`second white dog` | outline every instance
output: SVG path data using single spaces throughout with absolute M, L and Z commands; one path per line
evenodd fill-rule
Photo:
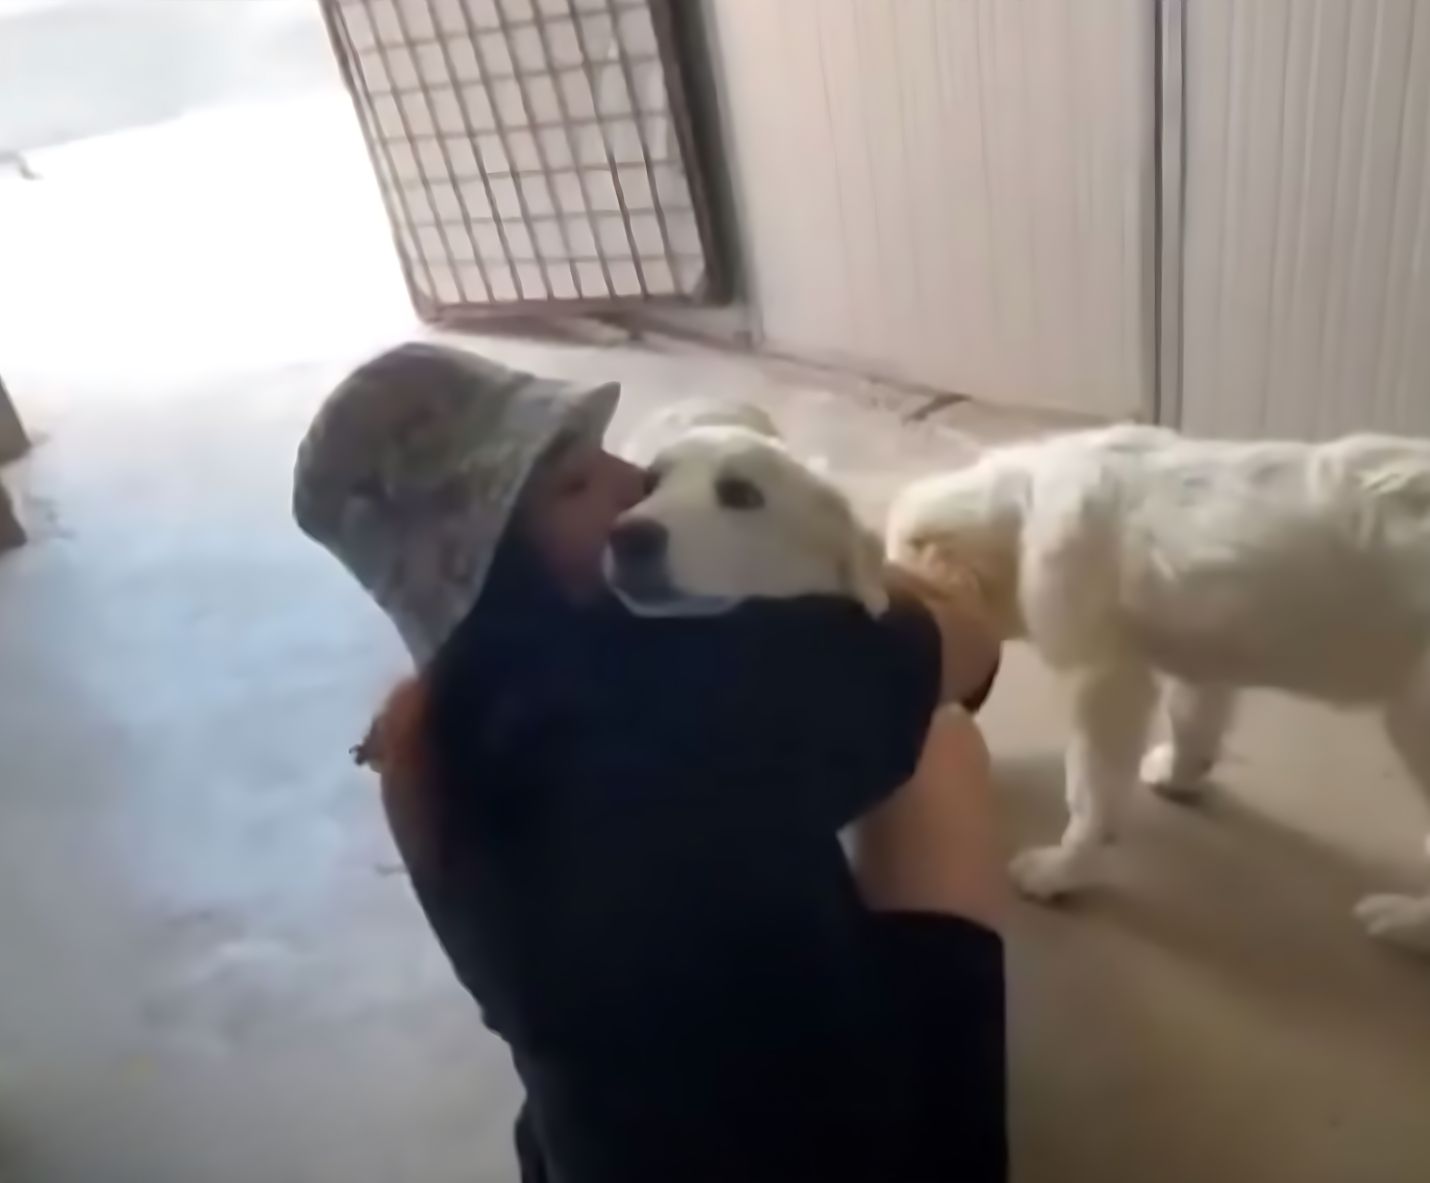
M 1199 442 L 1157 428 L 1124 427 L 1067 435 L 991 451 L 967 469 L 918 483 L 901 496 L 891 514 L 887 544 L 892 558 L 969 575 L 1009 636 L 1024 636 L 1074 683 L 1074 732 L 1065 758 L 1069 823 L 1058 845 L 1024 851 L 1011 866 L 1016 883 L 1031 897 L 1052 898 L 1088 884 L 1103 844 L 1116 832 L 1122 802 L 1139 776 L 1168 794 L 1192 795 L 1217 758 L 1238 686 L 1271 687 L 1339 704 L 1379 706 L 1390 741 L 1430 800 L 1430 444 L 1368 435 L 1325 444 Z M 1356 913 L 1371 934 L 1430 954 L 1430 896 L 1378 895 L 1361 900 Z M 1170 742 L 1143 754 L 1157 692 L 1156 674 L 1165 676 Z

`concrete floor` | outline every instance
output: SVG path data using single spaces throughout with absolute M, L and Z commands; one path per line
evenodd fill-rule
M 438 1183 L 512 1179 L 508 1130 L 516 1099 L 508 1066 L 429 940 L 381 827 L 372 784 L 345 755 L 402 659 L 389 629 L 338 568 L 291 527 L 286 504 L 292 450 L 318 397 L 356 358 L 412 330 L 355 140 L 324 156 L 290 138 L 343 112 L 320 104 L 219 114 L 41 158 L 43 182 L 0 182 L 0 368 L 42 446 L 7 478 L 16 483 L 35 545 L 0 561 L 0 1178 L 7 1183 Z M 1365 943 L 1346 913 L 1360 891 L 1420 881 L 1426 816 L 1369 727 L 1297 704 L 1257 701 L 1238 728 L 1222 791 L 1195 812 L 1142 798 L 1103 892 L 1062 913 L 1018 907 L 1010 933 L 1015 1155 L 1023 1183 L 1421 1183 L 1430 1176 L 1430 970 Z M 857 385 L 834 389 L 733 357 L 501 340 L 484 343 L 490 353 L 549 373 L 624 380 L 629 416 L 679 394 L 718 393 L 765 398 L 803 449 L 828 459 L 873 510 L 898 481 L 964 454 L 972 437 L 1025 431 L 1030 422 L 959 406 L 913 426 L 902 418 L 918 404 Z M 1008 805 L 1009 846 L 1057 832 L 1061 705 L 1054 685 L 1028 656 L 1014 652 L 986 719 Z
M 291 94 L 332 84 L 334 69 L 316 0 L 69 0 L 0 0 L 0 151 L 26 151 L 160 121 L 216 103 L 265 95 Z

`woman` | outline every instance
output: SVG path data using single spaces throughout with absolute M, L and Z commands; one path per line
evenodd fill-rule
M 389 706 L 378 733 L 387 814 L 426 915 L 489 1026 L 509 1043 L 528 1098 L 516 1131 L 523 1179 L 589 1183 L 999 1179 L 1005 1176 L 1002 956 L 986 750 L 965 712 L 934 712 L 941 701 L 982 702 L 997 667 L 997 647 L 964 621 L 905 600 L 876 622 L 855 604 L 824 598 L 753 603 L 711 620 L 634 620 L 610 597 L 601 578 L 601 556 L 615 519 L 644 495 L 645 475 L 601 449 L 617 388 L 572 389 L 437 346 L 407 345 L 374 359 L 343 381 L 320 412 L 298 456 L 294 511 L 302 528 L 334 553 L 392 617 L 417 661 L 420 677 Z M 837 835 L 856 822 L 852 873 Z

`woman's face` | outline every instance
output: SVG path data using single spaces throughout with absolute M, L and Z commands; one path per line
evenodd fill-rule
M 603 585 L 602 561 L 605 548 L 617 518 L 645 496 L 645 471 L 605 451 L 598 442 L 576 439 L 559 442 L 531 475 L 518 512 L 517 525 L 569 599 L 580 602 L 598 593 Z

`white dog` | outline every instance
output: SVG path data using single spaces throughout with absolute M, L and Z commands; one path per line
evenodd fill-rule
M 1025 851 L 1011 865 L 1015 881 L 1028 895 L 1046 900 L 1087 884 L 1102 844 L 1115 834 L 1121 805 L 1138 776 L 1168 794 L 1190 797 L 1216 761 L 1238 686 L 1270 687 L 1343 705 L 1379 705 L 1390 740 L 1430 800 L 1430 443 L 1366 436 L 1326 444 L 1198 442 L 1155 428 L 1117 427 L 992 450 L 967 469 L 915 484 L 897 499 L 886 540 L 893 559 L 969 573 L 1009 636 L 1026 636 L 1052 666 L 1072 676 L 1075 729 L 1065 760 L 1069 822 L 1059 845 Z M 1371 935 L 1430 953 L 1430 896 L 1378 895 L 1362 900 L 1356 914 Z M 1165 676 L 1170 741 L 1143 754 L 1156 697 L 1156 673 Z
M 622 442 L 620 452 L 628 460 L 643 467 L 649 467 L 663 450 L 667 449 L 693 431 L 710 427 L 742 428 L 771 440 L 782 441 L 782 435 L 772 417 L 762 408 L 750 403 L 714 398 L 696 398 L 679 401 L 663 408 L 642 421 L 633 433 Z
M 693 615 L 724 612 L 745 599 L 822 593 L 851 596 L 877 616 L 887 608 L 882 542 L 859 521 L 845 495 L 834 484 L 790 454 L 765 412 L 745 404 L 679 404 L 644 426 L 623 451 L 646 464 L 651 475 L 650 495 L 621 519 L 612 535 L 606 559 L 608 581 L 632 611 L 646 615 Z

